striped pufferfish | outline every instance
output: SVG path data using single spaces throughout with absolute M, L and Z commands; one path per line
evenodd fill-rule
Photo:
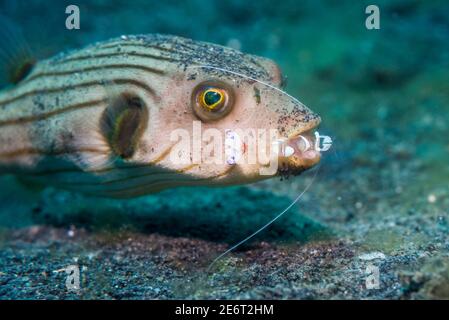
M 176 143 L 170 140 L 170 132 L 180 128 L 192 133 L 192 123 L 200 120 L 202 133 L 209 128 L 221 130 L 259 128 L 277 130 L 294 152 L 292 156 L 279 155 L 280 166 L 276 174 L 290 173 L 297 174 L 317 163 L 320 157 L 319 152 L 309 151 L 305 153 L 298 148 L 297 140 L 300 134 L 313 142 L 310 132 L 319 124 L 320 118 L 308 108 L 282 91 L 283 78 L 277 65 L 270 60 L 218 45 L 165 35 L 126 36 L 95 44 L 80 50 L 61 54 L 37 63 L 15 84 L 0 91 L 0 173 L 16 175 L 23 179 L 99 196 L 124 198 L 144 195 L 172 187 L 197 185 L 210 186 L 228 185 L 248 183 L 270 177 L 261 175 L 259 170 L 263 164 L 195 163 L 184 165 L 172 163 L 169 156 Z

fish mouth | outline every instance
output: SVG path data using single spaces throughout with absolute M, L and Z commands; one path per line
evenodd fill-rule
M 321 158 L 321 154 L 318 148 L 316 148 L 316 139 L 315 134 L 318 124 L 311 125 L 313 126 L 295 131 L 288 136 L 280 153 L 278 174 L 285 176 L 293 175 L 297 175 L 317 164 Z

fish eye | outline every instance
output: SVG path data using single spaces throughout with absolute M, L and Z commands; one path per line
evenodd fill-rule
M 192 105 L 195 113 L 202 121 L 210 121 L 217 120 L 225 116 L 232 110 L 233 98 L 232 88 L 224 83 L 216 81 L 207 81 L 200 84 L 193 90 L 192 99 Z
M 201 93 L 199 98 L 200 102 L 204 108 L 205 108 L 212 111 L 220 108 L 225 100 L 225 94 L 221 89 L 215 88 L 208 88 Z

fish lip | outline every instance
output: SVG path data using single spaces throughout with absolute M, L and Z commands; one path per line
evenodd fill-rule
M 319 126 L 321 122 L 321 119 L 317 119 L 319 120 L 312 122 L 305 127 L 295 130 L 287 136 L 288 141 L 289 140 L 297 138 L 301 135 L 308 135 L 314 132 L 311 132 L 315 130 L 319 127 Z
M 283 165 L 278 174 L 285 175 L 291 174 L 296 175 L 316 165 L 321 159 L 321 153 L 314 148 L 316 142 L 315 139 L 315 132 L 321 121 L 314 121 L 303 127 L 292 132 L 288 137 L 286 142 L 294 151 L 293 156 L 281 156 L 280 160 Z M 299 149 L 297 141 L 301 138 L 307 140 L 310 149 L 304 150 Z

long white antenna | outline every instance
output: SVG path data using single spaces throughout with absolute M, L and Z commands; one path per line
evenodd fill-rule
M 264 230 L 272 224 L 289 210 L 292 206 L 296 204 L 305 193 L 311 186 L 315 180 L 318 172 L 319 166 L 317 168 L 311 182 L 306 187 L 296 198 L 290 205 L 259 229 L 224 252 L 214 259 L 210 265 L 208 266 L 207 271 L 209 272 L 213 265 L 220 259 L 224 256 L 255 236 Z M 186 68 L 202 68 L 218 70 L 224 72 L 236 75 L 259 83 L 280 92 L 296 102 L 301 105 L 303 105 L 299 100 L 282 90 L 270 84 L 251 77 L 237 72 L 214 66 L 208 65 L 202 65 L 198 66 L 190 66 Z
M 303 106 L 305 105 L 302 103 L 297 99 L 279 88 L 276 87 L 270 84 L 251 77 L 240 73 L 229 70 L 222 68 L 209 65 L 200 65 L 198 66 L 191 66 L 187 67 L 187 69 L 192 68 L 200 68 L 213 69 L 232 74 L 257 82 L 277 91 L 278 91 L 287 96 L 299 104 Z
M 214 259 L 207 269 L 208 273 L 212 267 L 217 261 L 230 252 L 234 250 L 238 247 L 258 234 L 264 230 L 278 219 L 288 211 L 291 207 L 297 203 L 300 199 L 307 191 L 311 186 L 315 180 L 316 177 L 319 170 L 319 166 L 318 166 L 311 181 L 305 188 L 296 198 L 294 201 L 281 212 L 272 219 L 267 223 L 256 231 L 227 250 Z

